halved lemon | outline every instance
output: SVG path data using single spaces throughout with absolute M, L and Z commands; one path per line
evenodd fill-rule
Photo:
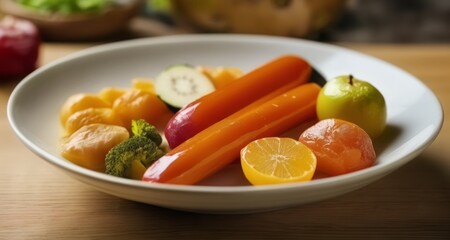
M 268 137 L 255 140 L 241 150 L 241 161 L 242 169 L 246 178 L 251 184 L 256 185 L 279 184 L 283 183 L 309 181 L 313 177 L 316 167 L 317 162 L 316 157 L 310 149 L 299 141 L 290 138 Z

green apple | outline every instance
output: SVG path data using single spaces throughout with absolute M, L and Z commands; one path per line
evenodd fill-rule
M 387 110 L 385 100 L 380 91 L 371 84 L 365 81 L 354 78 L 352 75 L 339 76 L 330 80 L 324 85 L 319 94 L 317 101 L 317 115 L 320 120 L 331 118 L 337 118 L 349 121 L 359 126 L 367 132 L 371 138 L 375 138 L 383 132 L 386 126 Z

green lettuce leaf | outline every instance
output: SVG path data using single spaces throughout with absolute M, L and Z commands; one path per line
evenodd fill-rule
M 17 0 L 17 2 L 28 8 L 33 9 L 38 11 L 53 12 L 68 14 L 76 13 L 91 12 L 99 12 L 103 10 L 111 4 L 111 0 Z

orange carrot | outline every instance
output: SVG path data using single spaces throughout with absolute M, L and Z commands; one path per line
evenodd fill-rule
M 316 103 L 316 99 L 320 89 L 318 85 L 314 83 L 307 83 L 293 89 L 272 99 L 251 108 L 243 109 L 209 127 L 170 151 L 147 169 L 142 181 L 178 184 L 194 184 L 210 176 L 229 164 L 239 157 L 239 153 L 242 148 L 250 142 L 259 138 L 279 135 L 296 126 L 303 122 L 316 118 L 316 113 L 315 109 Z
M 165 135 L 170 147 L 174 148 L 180 144 L 206 128 L 245 107 L 253 103 L 256 105 L 274 97 L 295 87 L 308 81 L 310 75 L 312 70 L 308 62 L 298 57 L 289 55 L 281 57 L 258 68 L 252 71 L 231 83 L 193 102 L 177 112 L 175 116 L 168 123 L 165 130 Z

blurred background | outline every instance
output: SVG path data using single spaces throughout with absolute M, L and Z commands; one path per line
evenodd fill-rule
M 365 42 L 384 42 L 407 43 L 415 43 L 426 42 L 430 43 L 437 42 L 446 43 L 450 42 L 450 1 L 434 0 L 397 0 L 393 1 L 385 0 L 355 0 L 347 2 L 349 3 L 342 13 L 342 17 L 338 20 L 334 26 L 323 33 L 322 37 L 327 40 L 334 41 Z
M 225 31 L 257 33 L 309 38 L 322 41 L 355 42 L 383 42 L 406 43 L 419 43 L 450 42 L 450 1 L 440 0 L 333 0 L 232 0 L 225 1 L 203 0 L 180 0 L 171 2 L 164 0 L 148 0 L 147 5 L 147 14 L 170 24 L 188 24 L 203 32 L 218 32 Z M 221 4 L 216 2 L 229 2 Z
M 450 1 L 441 0 L 265 0 L 115 0 L 1 0 L 0 8 L 3 14 L 14 15 L 31 20 L 36 23 L 43 33 L 45 41 L 69 41 L 116 40 L 125 38 L 148 37 L 161 35 L 185 33 L 250 33 L 296 37 L 328 42 L 381 42 L 404 43 L 439 43 L 450 42 Z M 132 4 L 121 12 L 116 9 Z M 59 10 L 51 5 L 59 5 Z M 82 7 L 74 7 L 76 3 Z

